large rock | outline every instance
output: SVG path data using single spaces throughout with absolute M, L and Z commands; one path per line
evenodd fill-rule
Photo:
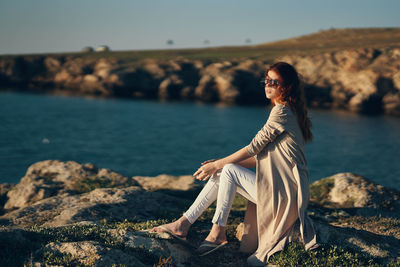
M 146 234 L 143 232 L 133 232 L 122 229 L 107 229 L 106 227 L 90 224 L 76 224 L 68 226 L 51 228 L 43 227 L 38 227 L 23 229 L 0 228 L 0 248 L 4 251 L 9 251 L 8 255 L 2 255 L 0 264 L 7 266 L 22 266 L 26 259 L 30 258 L 33 266 L 53 266 L 57 263 L 60 265 L 74 266 L 78 265 L 91 266 L 111 266 L 115 265 L 134 266 L 154 266 L 160 261 L 173 264 L 175 266 L 185 266 L 190 264 L 190 259 L 192 252 L 186 247 L 174 241 L 170 236 L 165 234 L 153 235 Z M 19 258 L 12 258 L 16 256 Z
M 158 94 L 159 98 L 164 100 L 169 99 L 179 99 L 181 96 L 181 92 L 183 88 L 184 84 L 182 80 L 176 75 L 172 75 L 160 82 Z
M 94 241 L 84 241 L 82 242 L 51 242 L 47 244 L 44 248 L 36 252 L 36 254 L 53 253 L 55 254 L 68 255 L 70 258 L 71 263 L 75 263 L 80 264 L 86 266 L 111 266 L 117 264 L 122 264 L 125 266 L 139 266 L 137 267 L 146 266 L 138 258 L 133 255 L 126 253 L 119 249 L 113 248 L 108 247 L 98 242 Z M 44 264 L 38 263 L 38 265 L 43 266 L 47 266 Z
M 324 178 L 311 184 L 310 189 L 311 203 L 317 204 L 324 207 L 342 208 L 353 209 L 358 215 L 374 215 L 379 214 L 384 215 L 388 215 L 396 217 L 400 217 L 400 193 L 399 191 L 376 184 L 364 177 L 350 173 L 340 173 L 330 177 Z
M 2 184 L 0 184 L 0 214 L 1 216 L 4 212 L 3 208 L 5 203 L 6 203 L 8 199 L 7 194 L 15 185 L 14 184 L 4 183 Z
M 25 175 L 17 185 L 7 193 L 8 200 L 4 206 L 5 209 L 12 209 L 26 207 L 46 198 L 58 195 L 65 196 L 89 191 L 97 187 L 120 187 L 130 185 L 139 185 L 134 181 L 108 169 L 99 169 L 92 164 L 80 164 L 73 161 L 63 162 L 56 160 L 46 160 L 34 164 L 29 167 Z
M 164 193 L 171 195 L 193 199 L 196 197 L 203 187 L 203 183 L 196 179 L 191 175 L 179 176 L 172 176 L 163 174 L 155 177 L 150 177 L 136 176 L 132 177 L 140 186 L 146 190 L 151 191 L 156 191 Z
M 157 192 L 148 192 L 137 186 L 132 186 L 125 188 L 99 188 L 87 193 L 69 196 L 65 195 L 59 195 L 47 198 L 23 208 L 9 212 L 0 217 L 0 224 L 11 225 L 27 226 L 36 224 L 46 226 L 59 226 L 71 224 L 84 221 L 93 222 L 100 222 L 100 220 L 105 219 L 110 221 L 130 219 L 144 220 L 157 219 L 163 216 L 174 214 L 179 215 L 184 209 L 188 207 L 189 201 Z

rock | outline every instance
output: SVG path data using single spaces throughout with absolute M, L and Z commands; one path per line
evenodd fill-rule
M 190 175 L 180 176 L 172 176 L 163 174 L 155 177 L 146 177 L 138 176 L 132 177 L 140 186 L 146 190 L 155 192 L 153 191 L 162 192 L 171 195 L 183 197 L 193 198 L 194 199 L 201 190 L 203 186 L 203 184 Z
M 240 96 L 240 93 L 238 89 L 233 84 L 234 78 L 232 75 L 228 75 L 224 74 L 226 75 L 218 75 L 215 79 L 215 85 L 218 92 L 219 98 L 220 101 L 227 104 L 233 104 L 237 102 Z
M 74 266 L 78 265 L 93 266 L 111 266 L 114 264 L 128 266 L 153 266 L 161 260 L 169 262 L 176 266 L 186 266 L 191 263 L 192 251 L 186 247 L 176 242 L 168 235 L 151 235 L 140 232 L 133 232 L 122 229 L 108 229 L 101 226 L 90 224 L 83 226 L 79 224 L 70 225 L 70 226 L 51 228 L 43 227 L 38 227 L 23 229 L 0 228 L 0 249 L 9 253 L 0 257 L 2 265 L 8 265 L 7 260 L 11 263 L 22 266 L 24 261 L 29 258 L 33 266 L 53 266 L 56 262 L 60 265 L 65 266 Z M 13 256 L 20 256 L 14 259 Z
M 215 102 L 219 99 L 218 94 L 218 92 L 215 80 L 211 75 L 206 75 L 202 76 L 199 82 L 199 84 L 195 89 L 194 94 L 197 99 L 208 102 Z
M 342 227 L 331 225 L 327 223 L 314 220 L 314 225 L 320 244 L 334 244 L 346 248 L 354 249 L 373 257 L 381 258 L 387 262 L 391 259 L 396 259 L 400 252 L 400 248 L 398 240 L 391 236 L 385 236 L 362 230 L 357 230 L 351 227 Z
M 63 69 L 60 72 L 56 73 L 55 77 L 54 78 L 54 82 L 56 83 L 60 83 L 62 84 L 71 82 L 71 81 L 73 78 L 67 70 Z
M 120 62 L 112 58 L 103 58 L 97 59 L 81 56 L 21 56 L 0 59 L 0 83 L 2 87 L 39 88 L 58 93 L 71 92 L 75 94 L 110 97 L 174 99 L 193 99 L 205 102 L 220 102 L 226 104 L 266 104 L 263 87 L 260 83 L 268 66 L 261 60 L 239 59 L 218 62 L 191 60 L 179 57 L 172 60 L 148 59 Z M 400 53 L 398 48 L 363 48 L 361 49 L 348 49 L 304 56 L 295 54 L 287 55 L 277 59 L 293 64 L 301 75 L 304 82 L 306 100 L 312 107 L 339 108 L 369 114 L 382 114 L 399 115 L 400 98 L 396 95 L 400 94 Z
M 93 74 L 99 77 L 103 80 L 105 80 L 110 76 L 111 72 L 117 68 L 118 66 L 118 62 L 116 59 L 112 59 L 106 58 L 108 59 L 102 58 L 95 63 L 94 67 Z
M 384 187 L 380 185 L 376 184 L 364 177 L 350 173 L 340 173 L 330 177 L 324 178 L 311 184 L 310 191 L 311 202 L 325 207 L 344 208 L 357 208 L 354 213 L 361 215 L 375 215 L 379 214 L 399 217 L 400 203 L 400 192 L 396 190 Z
M 8 209 L 12 209 L 26 207 L 36 202 L 53 196 L 60 195 L 65 196 L 89 191 L 97 187 L 118 187 L 130 185 L 138 185 L 135 181 L 107 169 L 99 169 L 92 164 L 81 164 L 72 161 L 64 162 L 56 160 L 46 160 L 34 164 L 29 167 L 25 175 L 17 185 L 7 194 L 8 200 L 3 208 Z
M 307 100 L 315 106 L 319 106 L 321 101 L 327 102 L 332 107 L 346 108 L 358 112 L 373 114 L 377 114 L 383 111 L 388 114 L 397 113 L 391 111 L 392 106 L 386 105 L 383 101 L 386 95 L 395 93 L 399 90 L 399 86 L 397 82 L 397 77 L 400 70 L 400 65 L 394 62 L 398 62 L 397 49 L 374 49 L 353 49 L 327 53 L 319 55 L 303 56 L 285 56 L 280 59 L 286 61 L 294 65 L 304 79 L 306 86 L 306 94 Z M 322 89 L 328 93 L 323 98 L 313 96 L 319 94 Z M 392 99 L 396 106 L 400 104 L 397 103 L 397 99 Z M 323 88 L 331 88 L 327 90 Z
M 179 99 L 181 95 L 181 93 L 183 86 L 183 81 L 179 79 L 180 78 L 176 75 L 171 75 L 171 76 L 167 78 L 160 83 L 158 95 L 160 99 Z
M 60 67 L 61 67 L 62 63 L 59 59 L 52 57 L 46 57 L 44 60 L 44 65 L 48 72 L 52 72 L 54 73 L 58 71 L 59 71 Z
M 0 184 L 0 215 L 3 214 L 3 209 L 4 205 L 7 201 L 8 199 L 7 194 L 15 185 L 16 184 L 2 183 L 4 184 Z
M 157 219 L 164 213 L 180 214 L 184 208 L 188 208 L 188 201 L 183 199 L 156 192 L 148 192 L 137 186 L 132 186 L 124 188 L 102 188 L 96 189 L 88 193 L 76 195 L 60 195 L 49 197 L 23 208 L 9 212 L 0 217 L 1 224 L 25 226 L 36 224 L 46 226 L 59 226 L 71 224 L 82 221 L 97 222 L 105 218 L 110 221 L 119 220 L 121 221 L 127 218 L 146 219 Z
M 176 242 L 168 235 L 156 235 L 159 237 L 155 238 L 140 234 L 137 232 L 131 232 L 124 230 L 120 229 L 120 230 L 113 229 L 108 232 L 114 237 L 128 247 L 135 249 L 142 249 L 146 251 L 150 251 L 157 259 L 161 258 L 165 258 L 172 257 L 175 265 L 185 265 L 189 263 L 189 260 L 192 255 L 192 253 L 188 247 Z
M 104 83 L 100 81 L 99 77 L 95 75 L 91 74 L 88 74 L 83 76 L 83 81 L 80 85 L 79 87 L 81 92 L 89 95 L 102 96 L 108 96 L 112 94 L 112 93 L 108 91 L 105 87 Z
M 147 266 L 134 256 L 124 252 L 119 249 L 107 247 L 100 243 L 95 241 L 84 241 L 82 242 L 51 242 L 47 244 L 44 248 L 36 252 L 38 254 L 42 254 L 46 252 L 52 252 L 50 253 L 69 255 L 71 263 L 75 262 L 82 265 L 87 266 L 111 266 L 114 264 L 122 264 L 125 266 Z
M 399 116 L 400 114 L 400 91 L 397 93 L 389 93 L 383 97 L 382 101 L 384 106 L 384 109 L 386 114 Z
M 162 63 L 158 62 L 157 60 L 151 59 L 145 59 L 143 63 L 142 68 L 147 72 L 151 74 L 154 78 L 155 79 L 159 80 L 165 78 L 166 78 L 166 73 L 163 68 L 164 67 Z
M 86 83 L 97 83 L 99 80 L 97 76 L 90 74 L 88 74 L 83 77 L 83 81 Z
M 113 86 L 113 95 L 117 97 L 132 97 L 141 98 L 145 97 L 149 98 L 153 98 L 157 97 L 159 85 L 161 81 L 155 78 L 151 73 L 140 67 L 130 67 L 128 68 L 119 70 L 114 72 L 115 76 L 114 80 L 116 81 Z

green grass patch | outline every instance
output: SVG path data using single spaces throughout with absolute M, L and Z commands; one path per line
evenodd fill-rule
M 333 177 L 329 177 L 317 181 L 310 185 L 310 202 L 311 202 L 318 205 L 323 206 L 330 204 L 329 197 L 329 193 L 334 186 L 334 181 L 335 181 Z
M 399 239 L 400 237 L 400 219 L 388 217 L 383 217 L 380 215 L 376 216 L 371 216 L 367 217 L 363 216 L 339 217 L 338 219 L 338 223 L 341 224 L 351 225 L 355 227 L 379 234 L 388 234 L 393 236 Z
M 83 264 L 80 264 L 78 260 L 70 254 L 63 253 L 50 251 L 44 251 L 42 255 L 42 262 L 45 264 L 53 265 L 70 266 L 80 266 Z
M 84 178 L 77 179 L 73 182 L 70 189 L 75 191 L 78 193 L 86 193 L 98 188 L 112 188 L 124 186 L 131 186 L 136 185 L 136 182 L 131 179 L 125 178 L 126 179 L 122 179 L 119 177 L 115 178 L 111 177 L 99 177 L 95 175 L 94 175 Z
M 109 222 L 108 223 L 106 219 L 104 219 L 99 222 L 103 225 L 103 226 L 116 229 L 121 229 L 129 231 L 138 231 L 143 230 L 150 229 L 157 226 L 171 222 L 171 220 L 166 219 L 162 219 L 143 221 L 143 222 L 132 220 L 134 221 L 130 221 L 126 219 L 121 222 Z
M 322 245 L 317 249 L 310 251 L 305 251 L 304 246 L 296 242 L 291 242 L 284 250 L 276 253 L 269 258 L 269 263 L 276 264 L 280 266 L 311 266 L 315 267 L 320 266 L 322 267 L 329 266 L 382 266 L 378 259 L 372 258 L 357 252 L 351 249 L 346 249 L 333 245 Z

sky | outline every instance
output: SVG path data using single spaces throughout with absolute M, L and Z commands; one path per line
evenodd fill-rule
M 106 44 L 113 50 L 131 50 L 208 47 L 217 46 L 245 45 L 248 38 L 251 45 L 294 37 L 332 28 L 396 27 L 400 27 L 400 0 L 301 0 L 246 0 L 237 1 L 233 0 L 203 0 L 199 1 L 189 0 L 66 0 L 0 0 L 0 54 L 21 54 L 67 52 L 76 52 L 87 46 L 95 48 Z M 174 40 L 172 45 L 167 45 L 167 40 Z

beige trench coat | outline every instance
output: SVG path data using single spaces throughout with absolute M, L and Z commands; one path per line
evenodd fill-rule
M 299 218 L 301 236 L 307 250 L 317 247 L 316 236 L 312 222 L 306 213 L 309 197 L 309 182 L 307 166 L 305 155 L 305 142 L 296 118 L 289 106 L 277 104 L 272 109 L 269 117 L 265 125 L 256 135 L 246 149 L 250 155 L 256 156 L 257 198 L 257 205 L 249 201 L 244 222 L 244 232 L 241 245 L 241 251 L 254 252 L 259 260 L 267 262 L 270 256 L 283 249 L 287 243 L 292 241 L 295 222 Z

